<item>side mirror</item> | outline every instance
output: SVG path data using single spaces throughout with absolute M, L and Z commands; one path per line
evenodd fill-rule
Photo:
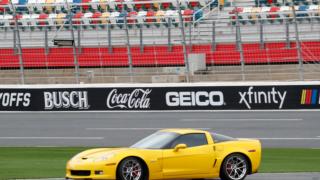
M 174 149 L 174 152 L 178 152 L 180 149 L 184 149 L 188 147 L 187 146 L 186 144 L 177 144 Z

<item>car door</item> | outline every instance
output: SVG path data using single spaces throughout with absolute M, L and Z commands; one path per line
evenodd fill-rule
M 205 133 L 191 133 L 189 134 L 185 134 L 178 137 L 177 139 L 173 141 L 168 149 L 163 150 L 163 176 L 166 178 L 182 178 L 186 175 L 203 174 L 209 174 L 213 164 L 214 159 L 214 155 L 212 146 L 209 146 Z M 183 149 L 179 149 L 178 151 L 174 151 L 174 147 L 179 144 L 185 144 L 188 146 Z

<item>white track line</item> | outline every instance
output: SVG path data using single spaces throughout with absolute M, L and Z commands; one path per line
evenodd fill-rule
M 187 122 L 191 122 L 208 121 L 303 121 L 303 119 L 299 118 L 295 118 L 297 119 L 180 119 L 180 121 Z
M 134 130 L 132 131 L 137 130 L 156 130 L 167 129 L 165 128 L 86 128 L 86 130 L 112 130 L 110 131 L 119 130 Z M 211 128 L 198 128 L 190 127 L 188 128 L 196 129 L 207 130 L 211 130 Z
M 5 140 L 16 139 L 33 140 L 44 140 L 42 139 L 49 140 L 101 140 L 105 138 L 103 137 L 0 137 L 0 140 Z

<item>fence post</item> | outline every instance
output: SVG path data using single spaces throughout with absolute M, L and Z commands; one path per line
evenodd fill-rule
M 304 80 L 304 74 L 303 63 L 303 59 L 301 47 L 299 35 L 299 31 L 297 23 L 296 13 L 294 5 L 292 5 L 293 16 L 294 20 L 294 26 L 295 30 L 296 44 L 297 51 L 299 66 L 299 76 L 300 80 Z
M 192 22 L 191 21 L 188 23 L 189 27 L 189 51 L 192 52 L 193 50 L 192 35 Z
M 215 51 L 216 49 L 216 32 L 215 21 L 213 21 L 212 24 L 212 38 L 211 51 Z
M 47 55 L 49 53 L 48 42 L 48 30 L 46 25 L 45 30 L 45 54 Z
M 172 21 L 170 16 L 168 19 L 168 51 L 170 51 L 171 53 L 172 49 L 171 36 L 171 29 Z
M 177 9 L 178 7 L 179 20 L 179 24 L 182 36 L 182 41 L 183 51 L 185 67 L 186 81 L 189 82 L 190 82 L 190 72 L 188 56 L 187 52 L 186 41 L 184 25 L 183 19 L 180 6 L 179 4 L 179 0 L 176 0 L 177 4 L 178 4 Z
M 17 47 L 18 54 L 19 58 L 19 62 L 20 76 L 20 82 L 21 84 L 25 84 L 24 66 L 24 63 L 22 53 L 21 41 L 20 37 L 19 28 L 17 17 L 15 6 L 13 5 L 12 1 L 9 1 L 13 11 L 13 15 L 15 22 L 15 26 L 14 28 L 15 34 L 14 36 L 15 44 Z
M 265 46 L 264 41 L 264 30 L 263 21 L 261 20 L 259 20 L 260 24 L 260 49 L 264 49 Z
M 143 39 L 143 29 L 141 25 L 139 29 L 140 37 L 140 51 L 141 53 L 144 52 L 144 48 Z
M 82 26 L 79 26 L 78 31 L 77 29 L 77 34 L 78 46 L 77 44 L 78 48 L 78 53 L 81 53 L 82 52 L 81 43 L 81 30 Z
M 239 20 L 239 15 L 237 11 L 236 12 L 236 42 L 238 50 L 240 54 L 241 71 L 242 76 L 242 80 L 245 80 L 245 64 L 243 52 L 241 36 L 241 32 Z M 237 8 L 236 6 L 235 8 Z
M 286 31 L 285 30 L 286 34 L 286 46 L 289 50 L 290 46 L 290 36 L 289 32 L 290 34 L 289 29 L 289 24 L 288 19 L 285 19 L 285 23 Z
M 238 29 L 240 28 L 239 25 L 238 19 L 238 15 L 236 13 L 236 35 L 235 33 L 236 37 L 235 36 L 236 40 L 236 47 L 239 52 L 240 47 L 239 46 L 239 39 L 238 35 L 239 37 L 239 33 Z
M 79 76 L 79 68 L 77 52 L 76 48 L 75 39 L 74 31 L 73 27 L 72 14 L 70 6 L 68 2 L 67 1 L 67 6 L 68 10 L 69 18 L 68 20 L 70 25 L 71 31 L 70 30 L 71 34 L 71 37 L 73 42 L 72 45 L 73 50 L 73 54 L 75 69 L 75 73 L 76 83 L 78 84 L 80 83 Z
M 14 28 L 13 33 L 13 47 L 15 55 L 17 52 L 17 47 L 16 40 L 17 42 L 16 37 L 16 31 Z
M 131 49 L 129 35 L 128 27 L 127 22 L 127 18 L 128 17 L 124 16 L 124 27 L 125 25 L 124 29 L 126 34 L 126 38 L 127 42 L 126 41 L 127 48 L 128 62 L 129 68 L 130 82 L 133 82 L 133 67 L 132 58 Z
M 108 39 L 108 52 L 111 53 L 113 52 L 112 46 L 111 31 L 111 25 L 109 24 L 107 24 Z

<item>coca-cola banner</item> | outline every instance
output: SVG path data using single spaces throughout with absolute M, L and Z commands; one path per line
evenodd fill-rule
M 25 88 L 21 89 L 17 88 L 0 88 L 0 111 L 128 111 L 169 110 L 247 110 L 270 109 L 274 110 L 289 109 L 320 109 L 320 85 L 315 85 L 270 85 L 230 86 L 190 85 L 192 86 L 184 85 L 163 87 L 159 86 L 131 87 L 90 87 L 68 88 Z

